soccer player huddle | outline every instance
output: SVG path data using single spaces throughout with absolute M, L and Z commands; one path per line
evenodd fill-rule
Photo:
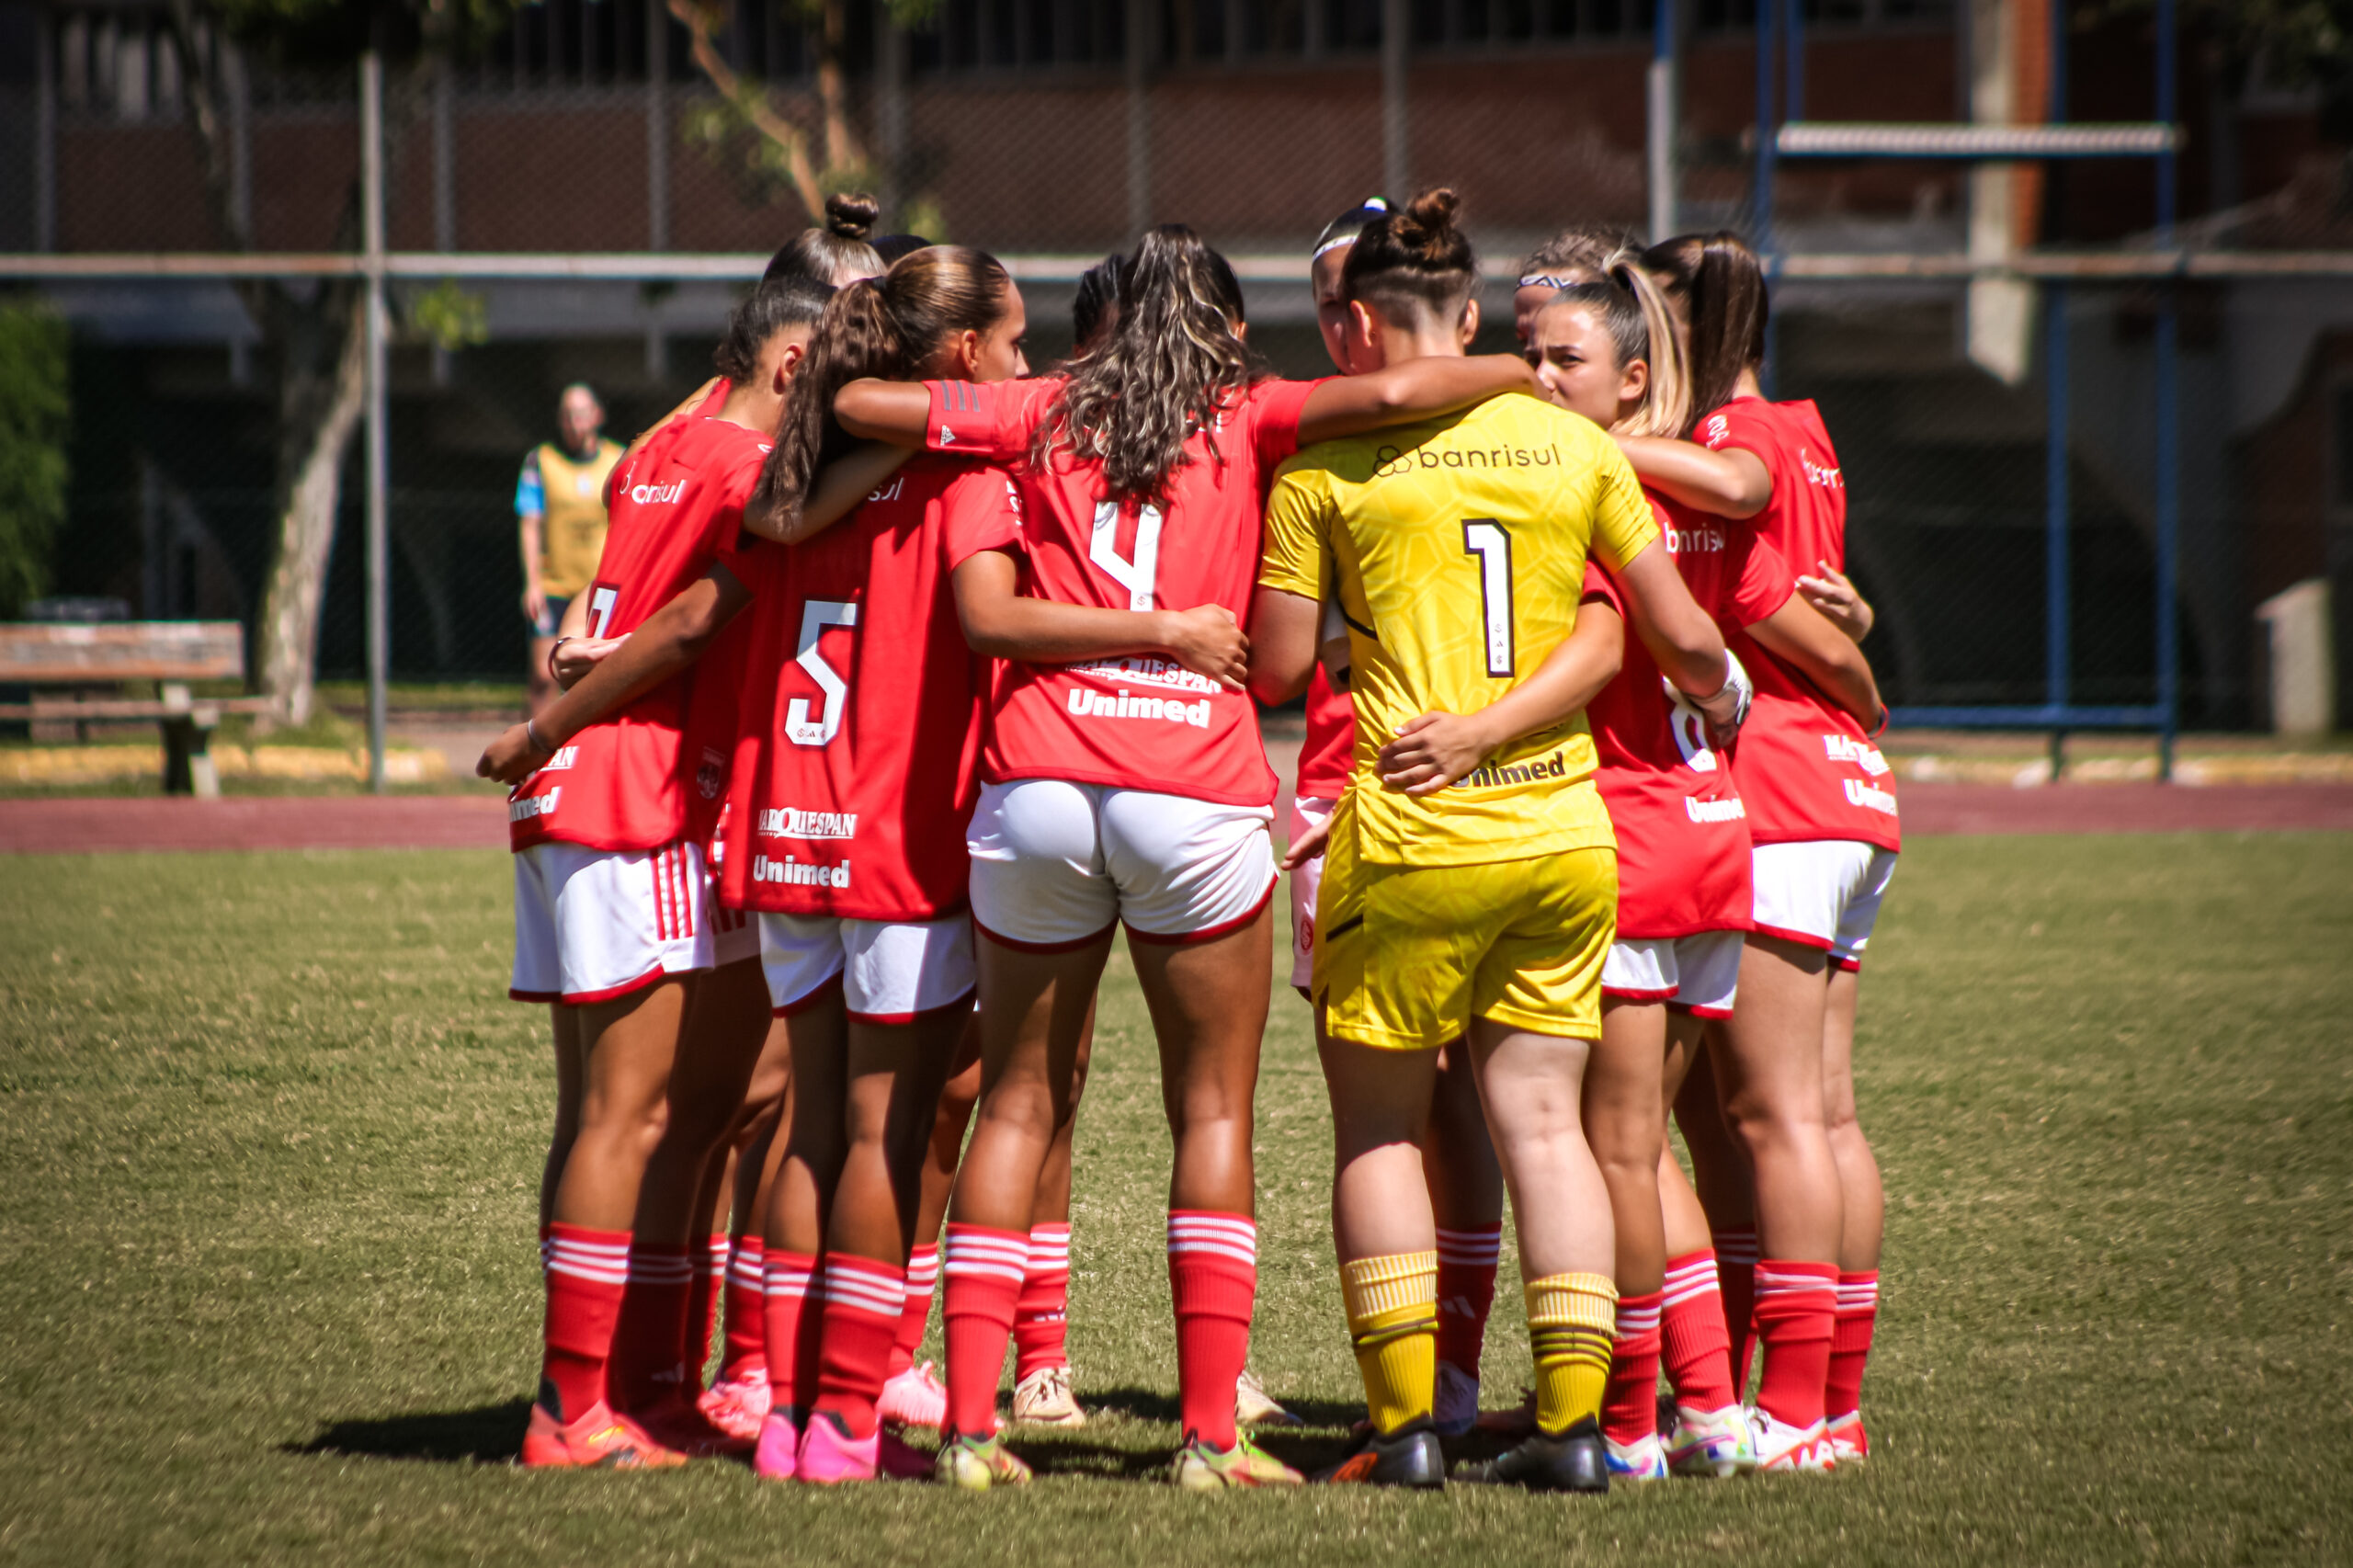
M 1065 1346 L 1073 1142 L 1103 968 L 1122 926 L 1155 1037 L 1173 1152 L 1166 1233 L 1183 1438 L 1169 1475 L 1188 1490 L 1301 1483 L 1249 1431 L 1288 1419 L 1247 1369 L 1256 1257 L 1252 1104 L 1271 989 L 1274 888 L 1290 873 L 1296 985 L 1311 1007 L 1333 1115 L 1332 1235 L 1368 1416 L 1321 1483 L 1589 1492 L 1678 1474 L 1827 1470 L 1868 1453 L 1858 1402 L 1875 1312 L 1881 1197 L 1850 1081 L 1858 970 L 1901 842 L 1860 598 L 1845 577 L 1839 462 L 1813 405 L 1760 395 L 1768 294 L 1756 256 L 1723 233 L 1640 248 L 1607 231 L 1570 229 L 1524 264 L 1514 305 L 1524 355 L 1475 357 L 1477 264 L 1446 188 L 1346 211 L 1313 244 L 1310 273 L 1334 377 L 1290 382 L 1256 360 L 1233 269 L 1186 227 L 1159 226 L 1082 280 L 1071 359 L 1032 377 L 1021 290 L 991 256 L 902 234 L 869 243 L 873 204 L 838 197 L 733 313 L 708 383 L 615 467 L 604 556 L 549 657 L 562 697 L 486 751 L 481 771 L 513 785 L 517 997 L 553 1003 L 559 1104 L 541 1197 L 546 1351 L 522 1462 L 646 1468 L 746 1450 L 759 1477 L 819 1484 L 922 1474 L 972 1491 L 1028 1483 L 1019 1428 L 1084 1424 Z M 1478 1377 L 1509 1193 L 1534 1360 L 1526 1401 L 1482 1412 Z M 1282 863 L 1257 709 L 1306 692 L 1307 733 Z M 1442 1441 L 1478 1427 L 1496 1456 L 1449 1469 Z M 915 1360 L 938 1288 L 946 1379 Z M 1009 1421 L 998 1409 L 1008 1339 L 1017 1353 Z

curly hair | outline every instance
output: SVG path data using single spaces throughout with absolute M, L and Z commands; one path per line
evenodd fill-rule
M 1119 318 L 1101 342 L 1071 360 L 1066 380 L 1033 437 L 1031 460 L 1042 467 L 1058 452 L 1101 464 L 1106 496 L 1124 506 L 1166 505 L 1172 474 L 1190 460 L 1184 449 L 1193 432 L 1211 428 L 1265 372 L 1233 328 L 1243 317 L 1240 290 L 1231 267 L 1189 228 L 1171 223 L 1147 231 L 1120 277 Z

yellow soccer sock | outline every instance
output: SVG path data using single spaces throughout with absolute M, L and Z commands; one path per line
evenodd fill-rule
M 1375 1430 L 1392 1434 L 1409 1422 L 1431 1415 L 1435 1395 L 1438 1257 L 1435 1250 L 1363 1258 L 1342 1263 L 1342 1283 L 1347 1323 Z
M 1526 1282 L 1525 1296 L 1535 1366 L 1539 1430 L 1556 1437 L 1583 1418 L 1598 1417 L 1611 1363 L 1617 1290 L 1609 1278 L 1591 1273 L 1562 1273 Z

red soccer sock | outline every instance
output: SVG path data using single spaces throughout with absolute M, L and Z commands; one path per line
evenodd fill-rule
M 724 1233 L 710 1233 L 701 1249 L 690 1254 L 693 1269 L 687 1306 L 682 1364 L 682 1392 L 690 1403 L 701 1392 L 730 1258 L 730 1240 Z
M 1017 1353 L 1016 1380 L 1038 1370 L 1067 1365 L 1066 1335 L 1070 1225 L 1065 1221 L 1034 1225 L 1029 1233 L 1024 1277 L 1012 1331 Z
M 547 1270 L 551 1256 L 551 1225 L 543 1222 L 539 1228 L 539 1262 L 543 1277 Z
M 1484 1333 L 1495 1293 L 1500 1245 L 1501 1222 L 1472 1230 L 1438 1229 L 1437 1235 L 1438 1263 L 1437 1357 L 1473 1378 L 1478 1377 Z
M 1754 1225 L 1715 1231 L 1712 1235 L 1717 1261 L 1721 1300 L 1728 1335 L 1728 1367 L 1734 1403 L 1745 1396 L 1756 1342 L 1756 1328 L 1754 1318 L 1755 1276 L 1759 1254 Z
M 1656 1400 L 1661 1358 L 1661 1317 L 1664 1291 L 1654 1291 L 1635 1296 L 1620 1296 L 1617 1305 L 1614 1343 L 1601 1415 L 1604 1436 L 1624 1446 L 1656 1434 Z
M 1671 1258 L 1666 1265 L 1661 1324 L 1661 1354 L 1667 1377 L 1678 1403 L 1711 1412 L 1738 1403 L 1730 1380 L 1730 1346 L 1713 1251 L 1705 1249 Z
M 844 1254 L 829 1254 L 824 1263 L 824 1298 L 815 1409 L 836 1416 L 851 1438 L 863 1440 L 876 1430 L 876 1402 L 888 1375 L 887 1365 L 905 1298 L 904 1267 Z
M 959 1435 L 985 1438 L 995 1432 L 995 1400 L 1007 1343 L 1015 1319 L 1028 1250 L 1028 1238 L 1023 1233 L 951 1222 L 947 1226 L 941 1267 L 944 1278 L 943 1307 L 948 1381 L 948 1414 L 943 1436 Z
M 767 1379 L 763 1240 L 755 1234 L 733 1237 L 724 1289 L 724 1323 L 720 1381 L 728 1382 Z
M 797 1417 L 807 1411 L 815 1397 L 815 1359 L 819 1314 L 809 1310 L 816 1260 L 812 1255 L 786 1252 L 769 1246 L 763 1253 L 763 1301 L 764 1352 L 775 1408 L 790 1411 Z
M 889 1358 L 889 1375 L 894 1377 L 911 1368 L 925 1335 L 935 1293 L 939 1265 L 939 1250 L 935 1244 L 920 1244 L 911 1250 L 906 1273 L 905 1299 Z
M 1880 1273 L 1875 1270 L 1837 1275 L 1836 1317 L 1825 1383 L 1824 1415 L 1831 1419 L 1858 1412 L 1861 1384 L 1874 1334 Z
M 1234 1388 L 1246 1362 L 1256 1281 L 1256 1225 L 1248 1216 L 1211 1211 L 1171 1210 L 1168 1219 L 1168 1262 L 1177 1336 L 1181 1431 L 1220 1450 L 1231 1449 L 1236 1441 Z
M 1824 1397 L 1836 1312 L 1837 1271 L 1833 1264 L 1765 1259 L 1757 1267 L 1754 1313 L 1765 1354 L 1756 1403 L 1758 1409 L 1785 1425 L 1803 1428 L 1824 1418 Z
M 606 1397 L 607 1369 L 629 1273 L 631 1233 L 592 1230 L 558 1221 L 550 1227 L 541 1403 L 551 1391 L 561 1408 L 550 1412 L 563 1422 L 575 1421 Z
M 661 1400 L 677 1396 L 681 1381 L 693 1267 L 689 1248 L 684 1244 L 637 1242 L 631 1249 L 628 1277 L 607 1374 L 608 1398 L 617 1412 L 641 1414 Z

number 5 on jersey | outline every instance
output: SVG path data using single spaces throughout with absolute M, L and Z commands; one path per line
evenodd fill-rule
M 809 599 L 804 604 L 798 641 L 797 662 L 824 694 L 822 712 L 813 721 L 808 698 L 793 698 L 787 708 L 787 734 L 794 744 L 819 748 L 830 743 L 838 732 L 846 706 L 847 680 L 826 661 L 822 647 L 823 633 L 830 627 L 855 628 L 858 622 L 858 605 L 852 602 Z

